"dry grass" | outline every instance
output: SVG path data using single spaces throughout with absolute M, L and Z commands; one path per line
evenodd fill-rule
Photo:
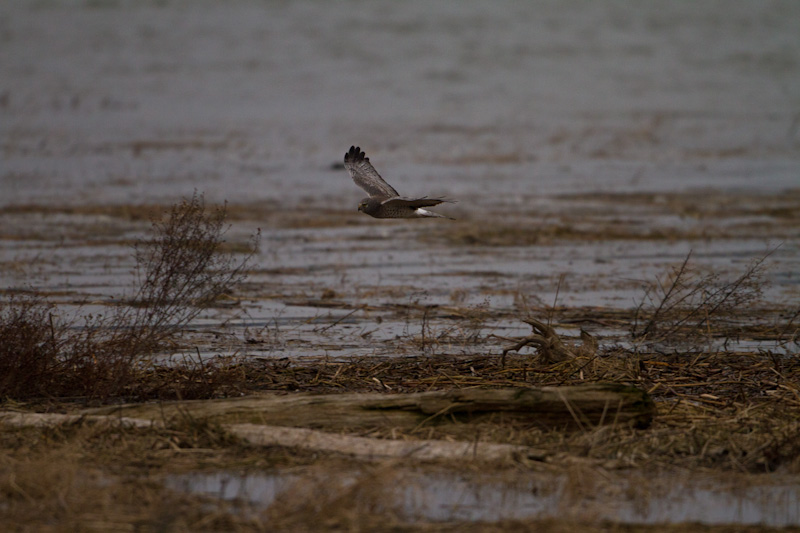
M 800 408 L 800 358 L 791 350 L 796 346 L 797 312 L 784 314 L 782 321 L 765 324 L 757 304 L 763 285 L 760 275 L 766 256 L 755 261 L 740 274 L 731 279 L 695 273 L 688 258 L 670 273 L 669 282 L 659 281 L 647 292 L 645 303 L 629 315 L 598 313 L 540 309 L 542 314 L 568 320 L 571 315 L 582 321 L 614 322 L 616 327 L 627 325 L 632 333 L 631 345 L 572 350 L 570 357 L 553 358 L 541 353 L 537 356 L 509 355 L 504 366 L 500 355 L 472 357 L 431 355 L 400 358 L 361 358 L 347 361 L 320 359 L 306 361 L 250 362 L 262 366 L 256 386 L 271 390 L 330 392 L 416 392 L 474 387 L 512 387 L 572 385 L 589 382 L 617 382 L 634 384 L 649 392 L 658 405 L 658 414 L 651 429 L 643 432 L 620 427 L 586 428 L 579 432 L 549 432 L 536 427 L 507 424 L 470 424 L 421 428 L 406 435 L 394 430 L 381 436 L 473 439 L 529 445 L 548 451 L 549 456 L 580 457 L 616 467 L 705 469 L 739 472 L 800 471 L 800 426 L 796 414 Z M 736 335 L 746 334 L 775 340 L 775 350 L 745 353 L 710 347 L 709 339 L 729 336 L 734 326 Z M 421 316 L 424 333 L 428 309 Z M 550 343 L 538 343 L 539 352 Z M 644 349 L 657 344 L 659 351 Z
M 160 429 L 117 429 L 113 432 L 78 423 L 51 428 L 5 431 L 0 434 L 0 498 L 0 525 L 4 531 L 430 531 L 537 531 L 543 529 L 557 531 L 679 531 L 678 526 L 633 526 L 577 523 L 564 520 L 438 523 L 412 522 L 405 519 L 391 488 L 405 473 L 402 464 L 355 465 L 337 458 L 272 448 L 264 449 L 244 447 L 217 430 L 187 419 Z M 275 471 L 308 473 L 265 510 L 241 501 L 227 501 L 217 497 L 176 493 L 165 488 L 162 480 L 170 474 L 201 471 Z M 566 468 L 584 490 L 595 473 L 574 463 Z M 771 531 L 767 528 L 708 527 L 701 531 Z
M 800 427 L 795 415 L 800 407 L 800 362 L 795 358 L 783 359 L 764 354 L 705 354 L 683 362 L 656 354 L 641 354 L 633 359 L 625 352 L 607 351 L 591 358 L 581 357 L 561 363 L 545 364 L 524 356 L 509 356 L 505 368 L 500 365 L 499 356 L 472 357 L 412 357 L 399 359 L 367 358 L 345 361 L 248 362 L 246 373 L 254 390 L 324 392 L 416 392 L 475 387 L 512 387 L 568 385 L 602 381 L 633 383 L 650 392 L 659 407 L 652 429 L 641 431 L 624 428 L 587 428 L 582 432 L 552 432 L 530 424 L 486 424 L 476 428 L 475 424 L 428 427 L 409 433 L 409 437 L 474 439 L 478 433 L 481 440 L 528 445 L 550 449 L 553 456 L 561 453 L 611 462 L 620 467 L 676 466 L 765 473 L 779 469 L 800 470 Z M 399 438 L 403 433 L 392 430 L 384 436 Z
M 207 457 L 217 463 L 225 460 L 225 450 L 238 449 L 226 441 L 216 441 L 203 432 L 179 426 L 164 430 L 122 430 L 110 432 L 79 424 L 53 428 L 4 431 L 1 438 L 3 453 L 0 457 L 0 497 L 4 503 L 0 508 L 0 527 L 6 531 L 258 531 L 262 525 L 256 520 L 235 514 L 232 507 L 218 502 L 211 511 L 202 497 L 181 495 L 164 489 L 160 478 L 152 474 L 172 463 L 185 464 L 189 451 L 196 450 L 192 465 L 197 466 L 197 451 L 208 450 Z
M 338 458 L 274 448 L 243 447 L 216 429 L 185 418 L 160 429 L 118 429 L 111 431 L 80 423 L 44 429 L 9 430 L 0 433 L 0 526 L 5 531 L 360 531 L 591 531 L 686 531 L 687 525 L 634 526 L 605 523 L 585 523 L 566 520 L 431 523 L 403 518 L 402 503 L 391 490 L 402 483 L 405 467 L 397 462 L 362 466 Z M 196 494 L 183 494 L 166 489 L 162 481 L 171 474 L 202 471 L 254 472 L 275 470 L 304 475 L 266 509 L 246 502 Z M 591 494 L 593 484 L 603 487 L 595 468 L 573 461 L 556 465 L 555 471 L 566 472 L 578 492 Z M 749 526 L 696 526 L 691 529 L 710 532 L 733 531 L 773 532 L 773 528 Z M 581 443 L 566 442 L 567 446 L 600 447 L 602 435 L 583 434 Z M 508 479 L 519 479 L 520 472 L 508 472 Z M 502 472 L 496 472 L 497 480 L 505 479 Z

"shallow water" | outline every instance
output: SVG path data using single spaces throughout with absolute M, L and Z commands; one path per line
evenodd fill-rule
M 795 483 L 743 485 L 709 477 L 633 479 L 610 481 L 588 488 L 577 488 L 567 483 L 566 478 L 544 476 L 501 481 L 489 476 L 462 475 L 449 473 L 425 473 L 409 471 L 400 473 L 393 472 L 372 491 L 388 502 L 396 502 L 393 509 L 408 520 L 457 521 L 495 521 L 557 518 L 580 521 L 599 520 L 630 524 L 675 524 L 684 523 L 758 525 L 780 527 L 800 525 L 800 488 Z M 319 480 L 299 474 L 242 474 L 234 472 L 175 474 L 165 481 L 169 489 L 247 503 L 261 510 L 280 504 L 280 497 L 291 493 L 298 497 L 305 490 L 310 492 Z M 345 490 L 360 482 L 376 483 L 366 478 L 336 475 Z M 355 498 L 350 504 L 357 505 Z
M 403 193 L 444 194 L 481 205 L 520 204 L 546 193 L 736 189 L 771 192 L 798 186 L 800 42 L 794 23 L 800 9 L 795 2 L 714 1 L 696 5 L 645 6 L 634 2 L 586 4 L 577 1 L 485 4 L 475 0 L 452 6 L 416 2 L 329 5 L 312 2 L 270 3 L 243 1 L 225 7 L 212 2 L 9 2 L 0 7 L 1 134 L 4 139 L 2 206 L 23 203 L 145 202 L 183 196 L 198 188 L 215 200 L 326 204 L 354 210 L 359 195 L 345 175 L 328 171 L 350 144 L 361 144 Z

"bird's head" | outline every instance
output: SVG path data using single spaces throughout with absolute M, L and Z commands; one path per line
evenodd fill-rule
M 360 201 L 358 207 L 358 211 L 360 212 L 364 212 L 367 208 L 369 204 L 369 198 L 365 198 Z

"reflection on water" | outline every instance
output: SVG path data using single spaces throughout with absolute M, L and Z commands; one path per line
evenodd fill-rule
M 286 476 L 266 474 L 243 475 L 227 472 L 216 472 L 214 473 L 197 473 L 174 476 L 167 479 L 167 486 L 172 489 L 213 496 L 225 500 L 232 500 L 236 499 L 248 501 L 266 506 L 272 503 L 279 494 L 287 490 L 297 478 L 293 476 Z
M 607 520 L 615 522 L 637 524 L 682 523 L 764 525 L 780 527 L 800 525 L 800 485 L 789 484 L 737 486 L 710 479 L 681 480 L 659 479 L 621 481 L 614 486 L 591 493 L 587 490 L 576 490 L 562 477 L 546 477 L 512 481 L 484 480 L 452 474 L 436 473 L 405 472 L 389 477 L 390 482 L 381 488 L 383 496 L 397 503 L 396 512 L 410 520 L 457 521 L 497 521 L 505 519 L 533 519 L 560 518 L 572 520 Z M 240 500 L 261 508 L 267 508 L 282 494 L 298 484 L 307 483 L 330 483 L 331 478 L 306 478 L 298 474 L 240 474 L 232 472 L 177 474 L 168 478 L 165 485 L 170 489 L 215 497 L 225 500 Z M 350 485 L 360 480 L 353 474 L 344 484 Z

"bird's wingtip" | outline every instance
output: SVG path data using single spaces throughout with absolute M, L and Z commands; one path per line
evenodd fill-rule
M 351 161 L 357 161 L 361 159 L 367 160 L 369 159 L 365 157 L 365 153 L 360 149 L 360 146 L 351 145 L 350 149 L 345 153 L 344 160 L 346 162 Z

